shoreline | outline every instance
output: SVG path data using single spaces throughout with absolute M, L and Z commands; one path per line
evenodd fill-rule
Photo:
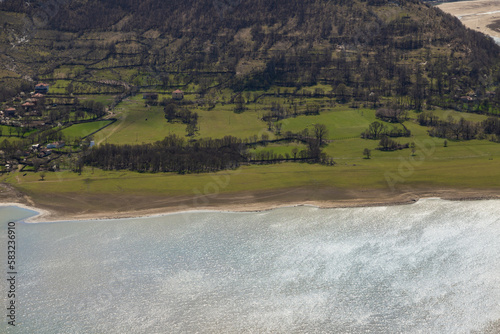
M 425 191 L 414 193 L 395 194 L 392 198 L 382 198 L 377 199 L 357 198 L 314 200 L 295 201 L 291 202 L 276 200 L 265 203 L 250 201 L 246 203 L 234 204 L 217 203 L 207 206 L 192 207 L 184 206 L 174 206 L 158 207 L 141 210 L 116 211 L 114 210 L 82 213 L 78 212 L 61 212 L 44 208 L 38 205 L 25 195 L 22 202 L 0 202 L 0 207 L 15 206 L 36 212 L 37 214 L 25 220 L 24 223 L 46 223 L 125 219 L 160 217 L 174 214 L 200 212 L 225 212 L 230 213 L 261 212 L 284 208 L 289 208 L 303 206 L 309 206 L 321 209 L 376 207 L 387 206 L 410 205 L 422 200 L 435 198 L 448 201 L 469 201 L 492 200 L 500 200 L 500 191 L 461 191 L 457 189 L 455 190 Z
M 463 1 L 446 2 L 437 4 L 436 6 L 445 12 L 455 16 L 466 26 L 469 28 L 490 36 L 498 43 L 500 43 L 500 31 L 493 29 L 490 25 L 494 24 L 500 20 L 500 12 L 498 9 L 498 3 L 494 0 L 467 0 Z

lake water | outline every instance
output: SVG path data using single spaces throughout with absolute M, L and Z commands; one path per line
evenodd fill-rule
M 16 223 L 18 265 L 17 326 L 6 333 L 356 333 L 483 333 L 488 328 L 497 333 L 500 316 L 500 201 L 449 202 L 437 199 L 426 199 L 411 205 L 366 208 L 322 209 L 307 207 L 286 208 L 257 213 L 192 212 L 151 218 L 34 224 Z M 3 267 L 5 260 L 7 220 L 23 220 L 34 213 L 19 208 L 5 207 L 0 209 L 2 232 L 0 240 Z M 2 278 L 1 289 L 6 304 L 6 283 Z M 3 314 L 2 326 L 7 327 Z

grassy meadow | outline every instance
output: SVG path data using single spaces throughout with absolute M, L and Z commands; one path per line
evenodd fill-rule
M 426 128 L 416 122 L 417 114 L 410 111 L 409 118 L 404 124 L 412 133 L 412 137 L 395 139 L 401 143 L 416 143 L 414 154 L 410 149 L 388 152 L 377 150 L 378 140 L 365 140 L 359 136 L 375 119 L 375 110 L 363 108 L 354 109 L 344 105 L 328 106 L 328 99 L 304 98 L 300 105 L 304 108 L 309 103 L 322 104 L 321 114 L 314 116 L 301 116 L 282 120 L 282 132 L 289 131 L 298 132 L 306 128 L 312 129 L 315 124 L 325 124 L 328 129 L 328 144 L 322 149 L 337 162 L 335 166 L 288 162 L 268 165 L 243 166 L 236 170 L 224 171 L 216 173 L 180 175 L 171 173 L 160 173 L 154 174 L 125 171 L 106 171 L 85 167 L 81 175 L 68 170 L 55 173 L 46 172 L 42 182 L 40 173 L 29 172 L 22 175 L 18 173 L 5 174 L 0 178 L 0 182 L 7 182 L 22 192 L 28 194 L 37 203 L 47 204 L 46 194 L 55 194 L 68 208 L 78 204 L 73 199 L 88 196 L 104 196 L 109 201 L 111 196 L 121 196 L 125 194 L 142 198 L 158 197 L 163 198 L 187 197 L 265 191 L 292 192 L 296 189 L 311 189 L 310 199 L 321 200 L 333 196 L 330 190 L 354 191 L 361 194 L 365 191 L 381 191 L 397 193 L 414 189 L 500 189 L 500 144 L 485 140 L 458 141 L 448 140 L 445 148 L 444 139 L 429 137 Z M 151 143 L 162 139 L 169 134 L 176 134 L 187 139 L 185 123 L 167 123 L 161 106 L 147 106 L 140 93 L 119 103 L 111 115 L 118 121 L 106 127 L 110 121 L 104 120 L 74 125 L 62 130 L 66 138 L 82 137 L 100 129 L 93 137 L 96 143 L 131 144 Z M 256 102 L 245 103 L 247 110 L 242 113 L 234 113 L 235 104 L 219 104 L 210 110 L 203 106 L 193 105 L 189 108 L 199 114 L 199 130 L 193 139 L 206 137 L 221 138 L 226 135 L 232 135 L 243 139 L 255 135 L 260 138 L 264 133 L 271 139 L 280 137 L 268 129 L 268 124 L 261 120 L 262 115 L 269 111 L 273 102 L 288 103 L 284 98 L 267 95 Z M 295 143 L 276 143 L 248 149 L 253 153 L 267 151 L 292 156 L 293 148 L 306 149 L 306 145 Z M 450 116 L 457 120 L 461 118 L 477 122 L 484 120 L 487 116 L 444 110 L 434 110 L 435 114 L 444 120 Z M 371 149 L 371 158 L 367 160 L 363 154 L 365 148 Z M 314 189 L 325 189 L 320 193 L 315 193 Z
M 81 138 L 86 137 L 94 132 L 95 132 L 109 124 L 112 121 L 105 120 L 99 121 L 78 124 L 72 125 L 62 130 L 64 137 L 68 139 L 75 138 Z
M 439 158 L 438 149 L 428 157 L 424 153 L 419 157 L 398 156 L 387 159 L 360 160 L 358 164 L 340 164 L 333 167 L 303 163 L 285 163 L 270 165 L 244 166 L 236 170 L 224 171 L 216 173 L 181 175 L 169 173 L 146 174 L 124 171 L 103 171 L 86 168 L 81 175 L 67 171 L 56 173 L 47 173 L 43 182 L 40 173 L 24 173 L 27 175 L 4 175 L 0 180 L 9 183 L 38 202 L 47 204 L 51 201 L 47 194 L 53 194 L 66 198 L 65 205 L 72 206 L 78 197 L 93 196 L 118 196 L 125 195 L 147 197 L 193 197 L 203 195 L 211 196 L 252 191 L 257 192 L 275 190 L 286 192 L 290 189 L 306 189 L 315 190 L 330 189 L 334 191 L 353 191 L 357 193 L 373 190 L 398 193 L 403 190 L 409 192 L 424 189 L 454 189 L 458 192 L 471 188 L 488 190 L 500 188 L 498 173 L 500 166 L 500 155 L 497 151 L 495 156 L 469 157 L 454 159 Z M 305 200 L 328 200 L 319 196 Z

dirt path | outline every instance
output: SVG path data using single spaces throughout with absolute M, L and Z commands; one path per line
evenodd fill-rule
M 124 122 L 128 115 L 128 114 L 122 111 L 119 113 L 121 113 L 120 117 L 116 123 L 110 126 L 114 128 L 103 138 L 96 143 L 98 145 L 105 141 L 114 134 L 117 130 L 121 129 L 122 126 Z

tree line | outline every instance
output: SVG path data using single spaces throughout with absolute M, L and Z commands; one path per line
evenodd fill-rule
M 398 128 L 394 125 L 391 129 L 381 122 L 375 121 L 370 124 L 367 130 L 366 130 L 360 135 L 364 139 L 379 139 L 387 137 L 411 137 L 411 131 L 406 128 L 401 122 L 402 128 Z
M 228 136 L 221 139 L 202 139 L 192 142 L 187 142 L 182 138 L 176 135 L 171 135 L 160 141 L 151 144 L 131 145 L 123 145 L 105 144 L 91 149 L 81 157 L 83 164 L 108 170 L 128 170 L 140 172 L 163 172 L 190 173 L 213 172 L 226 169 L 236 168 L 247 159 L 246 147 L 239 138 Z
M 432 127 L 429 131 L 429 135 L 436 137 L 457 140 L 486 139 L 488 136 L 490 140 L 496 141 L 500 141 L 500 118 L 496 117 L 488 117 L 485 121 L 477 122 L 469 121 L 462 117 L 458 120 L 455 120 L 452 116 L 448 116 L 446 120 L 442 120 L 432 112 L 424 112 L 419 115 L 417 119 L 420 125 Z
M 151 144 L 129 145 L 102 144 L 86 151 L 81 157 L 82 164 L 107 170 L 128 170 L 140 172 L 163 172 L 190 173 L 213 172 L 221 170 L 235 168 L 244 163 L 267 163 L 285 160 L 306 161 L 328 164 L 333 164 L 332 160 L 322 151 L 328 132 L 325 125 L 316 124 L 311 133 L 307 131 L 297 134 L 288 133 L 289 137 L 282 140 L 299 141 L 306 143 L 307 147 L 299 151 L 292 150 L 293 156 L 285 156 L 268 151 L 254 154 L 249 153 L 248 148 L 257 145 L 265 145 L 265 142 L 250 142 L 231 136 L 226 136 L 221 139 L 206 138 L 187 141 L 183 138 L 176 135 L 169 135 L 163 140 Z

